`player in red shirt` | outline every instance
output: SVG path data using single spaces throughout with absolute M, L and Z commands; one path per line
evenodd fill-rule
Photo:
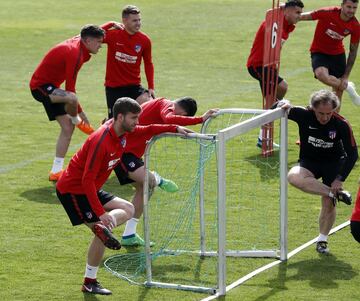
M 350 227 L 352 235 L 353 235 L 354 239 L 360 243 L 360 189 L 359 187 L 357 194 L 357 196 L 355 206 L 353 210 L 350 223 Z
M 140 31 L 141 25 L 141 16 L 140 11 L 136 6 L 130 5 L 126 5 L 122 12 L 122 19 L 123 25 L 115 22 L 109 22 L 101 26 L 106 32 L 104 43 L 106 43 L 108 48 L 107 53 L 107 62 L 106 69 L 105 84 L 108 112 L 108 117 L 112 118 L 112 108 L 115 101 L 120 97 L 130 97 L 136 100 L 141 95 L 146 91 L 141 85 L 140 69 L 142 59 L 144 62 L 145 72 L 148 85 L 148 93 L 151 97 L 155 97 L 154 86 L 154 68 L 152 60 L 151 40 L 146 34 Z
M 342 95 L 344 90 L 348 92 L 353 104 L 360 105 L 360 97 L 356 92 L 354 84 L 348 81 L 350 74 L 356 59 L 360 36 L 360 26 L 358 21 L 355 16 L 358 4 L 358 0 L 343 0 L 340 7 L 326 7 L 314 11 L 303 13 L 300 20 L 318 20 L 313 40 L 310 48 L 313 72 L 316 78 L 323 83 L 332 87 L 334 91 L 341 101 Z M 351 36 L 349 54 L 346 61 L 345 49 L 343 43 L 343 39 L 349 35 Z
M 264 51 L 265 29 L 265 21 L 263 21 L 260 26 L 256 34 L 249 57 L 248 56 L 247 66 L 249 74 L 254 78 L 259 81 L 261 90 L 267 86 L 266 80 L 267 76 L 268 68 L 264 67 L 264 79 L 263 76 L 263 61 Z M 300 20 L 300 16 L 304 5 L 301 0 L 288 0 L 283 7 L 284 11 L 284 16 L 282 36 L 282 44 L 288 39 L 289 35 L 295 28 L 295 24 Z M 287 91 L 288 86 L 285 80 L 277 74 L 275 76 L 277 79 L 278 84 L 276 97 L 279 100 L 283 99 Z M 261 92 L 265 97 L 265 90 Z
M 59 123 L 61 130 L 57 141 L 55 158 L 49 176 L 49 181 L 56 181 L 61 175 L 65 156 L 67 152 L 75 126 L 88 135 L 94 131 L 89 122 L 84 111 L 82 110 L 77 97 L 75 87 L 77 75 L 82 65 L 90 59 L 92 54 L 96 54 L 101 47 L 102 41 L 104 36 L 104 32 L 100 27 L 93 25 L 87 25 L 82 28 L 80 35 L 67 40 L 53 47 L 45 56 L 36 69 L 31 79 L 30 84 L 31 93 L 36 100 L 42 103 L 50 121 L 55 120 Z M 65 80 L 65 89 L 61 89 L 60 86 Z
M 117 100 L 113 109 L 115 117 L 106 123 L 89 137 L 81 148 L 73 157 L 57 183 L 56 188 L 57 195 L 69 217 L 73 226 L 84 223 L 93 231 L 95 235 L 89 247 L 84 282 L 81 291 L 96 294 L 110 295 L 111 291 L 102 287 L 96 280 L 96 275 L 106 247 L 113 249 L 120 249 L 121 244 L 113 235 L 111 231 L 114 227 L 122 224 L 134 215 L 134 208 L 131 203 L 102 190 L 103 185 L 115 167 L 121 163 L 121 158 L 126 147 L 127 139 L 133 135 L 138 139 L 146 139 L 162 132 L 177 132 L 185 134 L 190 130 L 174 125 L 159 125 L 137 126 L 141 107 L 135 100 L 125 97 Z
M 124 154 L 122 157 L 122 164 L 117 167 L 115 171 L 121 185 L 132 183 L 136 190 L 132 202 L 135 208 L 135 213 L 133 218 L 127 222 L 121 242 L 125 246 L 133 246 L 144 245 L 144 240 L 136 233 L 136 229 L 139 219 L 143 212 L 143 186 L 145 178 L 145 172 L 144 163 L 141 158 L 145 152 L 146 143 L 149 139 L 149 137 L 140 138 L 133 134 L 128 140 Z M 162 124 L 193 125 L 200 124 L 218 111 L 217 109 L 213 109 L 209 110 L 201 116 L 193 117 L 197 110 L 197 105 L 195 100 L 189 97 L 184 97 L 173 101 L 163 98 L 154 99 L 147 102 L 142 105 L 142 112 L 139 118 L 139 125 Z M 176 184 L 171 181 L 163 178 L 158 186 L 162 189 L 168 192 L 174 192 L 178 190 Z

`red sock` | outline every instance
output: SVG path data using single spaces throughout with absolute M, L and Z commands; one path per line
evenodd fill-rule
M 96 282 L 96 278 L 94 279 L 85 277 L 84 280 L 84 284 L 87 284 Z

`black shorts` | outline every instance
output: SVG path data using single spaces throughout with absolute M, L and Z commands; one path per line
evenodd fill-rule
M 45 84 L 38 88 L 33 90 L 31 90 L 32 95 L 34 99 L 42 103 L 44 107 L 47 114 L 49 120 L 52 121 L 56 119 L 55 117 L 58 116 L 65 115 L 67 114 L 65 110 L 65 104 L 63 103 L 52 103 L 50 98 L 49 95 L 52 94 L 55 89 L 57 89 L 58 88 L 51 84 Z
M 130 85 L 132 86 L 114 87 L 105 87 L 108 112 L 108 117 L 109 119 L 113 117 L 113 112 L 112 112 L 114 104 L 118 98 L 125 97 L 129 97 L 135 100 L 147 90 L 140 85 Z
M 331 186 L 331 184 L 339 173 L 343 165 L 344 161 L 344 159 L 340 159 L 336 161 L 330 162 L 322 162 L 306 159 L 300 159 L 299 161 L 299 165 L 313 173 L 315 178 L 317 179 L 322 178 L 322 182 L 327 186 Z
M 356 241 L 360 243 L 360 221 L 353 221 L 353 219 L 350 223 L 350 225 L 351 233 Z
M 57 195 L 65 210 L 73 226 L 79 225 L 85 222 L 87 223 L 91 223 L 99 221 L 99 219 L 94 212 L 91 207 L 86 195 L 82 195 L 72 194 L 68 193 L 62 194 L 57 190 L 56 191 Z M 97 194 L 102 205 L 104 205 L 110 201 L 116 197 L 110 193 L 106 192 L 102 190 L 98 190 Z
M 344 75 L 346 67 L 346 57 L 345 53 L 337 55 L 331 55 L 320 53 L 311 53 L 311 59 L 313 71 L 319 67 L 324 67 L 328 69 L 329 74 L 336 77 L 336 78 L 340 78 Z
M 120 184 L 124 185 L 135 182 L 131 179 L 128 176 L 129 171 L 133 172 L 142 166 L 144 166 L 144 163 L 142 159 L 138 157 L 131 153 L 124 153 L 122 156 L 121 163 L 116 166 L 114 170 L 118 179 Z
M 269 69 L 268 67 L 264 67 L 264 79 L 263 76 L 263 67 L 261 66 L 257 67 L 250 66 L 248 69 L 249 74 L 254 78 L 259 81 L 260 87 L 263 95 L 265 96 L 266 94 L 266 90 L 271 91 L 270 89 L 275 89 L 275 85 L 274 87 L 272 80 L 271 82 L 272 77 L 277 79 L 277 84 L 281 83 L 283 80 L 283 78 L 279 76 L 277 71 L 275 68 L 271 68 L 270 71 L 269 78 L 270 82 L 268 82 L 268 75 Z M 266 89 L 267 85 L 271 85 L 269 89 Z

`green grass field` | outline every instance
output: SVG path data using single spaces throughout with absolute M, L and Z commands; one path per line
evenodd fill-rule
M 1 125 L 0 138 L 0 198 L 1 202 L 0 221 L 0 279 L 2 300 L 200 300 L 207 296 L 203 294 L 161 289 L 149 289 L 120 280 L 101 268 L 98 274 L 99 280 L 114 293 L 112 297 L 86 296 L 79 291 L 84 270 L 87 247 L 92 234 L 83 227 L 72 227 L 54 192 L 54 186 L 46 180 L 54 155 L 55 142 L 59 129 L 55 123 L 49 123 L 42 106 L 33 99 L 29 91 L 28 84 L 34 69 L 50 47 L 78 33 L 80 28 L 87 23 L 101 24 L 111 20 L 119 20 L 120 12 L 126 2 L 98 1 L 16 1 L 2 0 L 0 12 L 0 91 L 2 108 L 0 112 Z M 157 94 L 171 99 L 189 94 L 197 99 L 200 113 L 211 107 L 227 108 L 232 107 L 261 108 L 261 97 L 257 82 L 248 75 L 245 65 L 255 33 L 272 1 L 228 0 L 224 1 L 202 0 L 166 1 L 162 0 L 142 1 L 134 3 L 142 9 L 143 29 L 152 38 L 156 89 Z M 360 300 L 358 285 L 360 278 L 360 247 L 353 239 L 347 227 L 330 238 L 331 257 L 319 257 L 312 246 L 293 257 L 289 261 L 259 275 L 228 293 L 224 300 Z M 316 23 L 300 23 L 282 50 L 281 73 L 289 85 L 287 98 L 297 105 L 306 105 L 310 94 L 324 86 L 313 78 L 308 50 Z M 92 123 L 96 125 L 104 118 L 106 111 L 103 83 L 105 68 L 106 46 L 84 66 L 78 75 L 77 90 L 80 100 Z M 317 220 L 320 204 L 318 197 L 305 194 L 289 186 L 289 232 L 290 250 L 318 235 Z M 360 142 L 360 124 L 357 109 L 345 94 L 341 112 L 351 122 L 356 139 Z M 296 125 L 289 122 L 289 166 L 296 162 L 298 154 Z M 236 279 L 244 275 L 236 272 L 254 267 L 251 259 L 231 259 L 230 263 L 233 268 L 229 278 Z M 131 187 L 120 187 L 112 176 L 105 189 L 129 200 L 133 192 Z M 186 260 L 179 260 L 161 273 L 171 273 L 176 279 L 191 268 Z M 355 194 L 359 172 L 358 163 L 345 183 L 346 188 Z M 86 138 L 81 132 L 75 131 L 66 162 Z M 307 0 L 305 9 L 309 10 L 328 5 L 336 5 L 341 1 Z M 343 222 L 351 215 L 351 208 L 341 204 L 338 211 L 337 225 Z M 350 78 L 360 86 L 360 66 L 357 61 Z M 115 253 L 107 250 L 106 258 Z M 120 236 L 123 227 L 115 231 Z

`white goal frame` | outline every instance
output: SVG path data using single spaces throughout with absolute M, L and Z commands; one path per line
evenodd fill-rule
M 204 193 L 204 175 L 200 173 L 200 189 L 199 193 L 200 211 L 200 249 L 196 253 L 200 256 L 214 256 L 218 257 L 217 284 L 217 288 L 209 287 L 204 287 L 152 281 L 152 256 L 150 245 L 150 231 L 148 206 L 150 194 L 148 173 L 146 171 L 144 186 L 144 210 L 143 214 L 144 222 L 145 255 L 146 261 L 146 277 L 145 286 L 177 289 L 194 291 L 215 294 L 219 296 L 226 294 L 226 256 L 245 257 L 271 257 L 278 258 L 282 261 L 287 260 L 288 254 L 287 224 L 288 216 L 287 193 L 288 131 L 288 123 L 286 111 L 280 108 L 273 110 L 226 109 L 218 111 L 217 116 L 223 114 L 246 114 L 259 115 L 221 130 L 215 135 L 209 135 L 205 134 L 207 128 L 212 119 L 210 118 L 203 125 L 201 134 L 193 134 L 183 138 L 188 139 L 214 139 L 216 136 L 217 150 L 217 165 L 218 177 L 217 181 L 218 191 L 217 207 L 218 207 L 217 221 L 218 227 L 218 245 L 217 250 L 206 250 L 205 237 L 205 226 L 204 206 L 205 202 Z M 255 128 L 259 128 L 263 125 L 278 120 L 280 120 L 280 212 L 280 229 L 279 250 L 252 250 L 230 251 L 226 251 L 226 157 L 226 142 L 235 137 L 246 133 Z M 180 135 L 178 134 L 162 134 L 155 137 L 148 142 L 144 155 L 145 170 L 149 171 L 149 158 L 151 146 L 158 140 L 169 135 Z M 202 150 L 200 146 L 200 155 Z

